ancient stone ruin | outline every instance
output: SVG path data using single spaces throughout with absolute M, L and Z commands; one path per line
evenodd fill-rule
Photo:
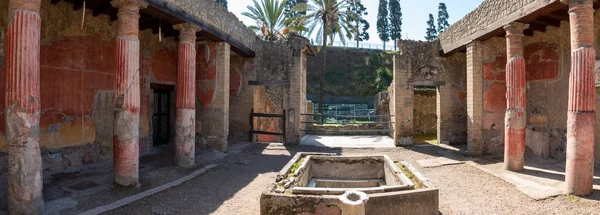
M 261 195 L 261 214 L 299 214 L 306 212 L 323 210 L 323 207 L 340 212 L 337 214 L 394 214 L 396 210 L 408 214 L 434 214 L 438 212 L 438 189 L 433 188 L 422 174 L 409 163 L 395 163 L 386 155 L 362 155 L 338 156 L 334 154 L 312 153 L 301 153 L 296 154 L 279 173 L 272 188 Z

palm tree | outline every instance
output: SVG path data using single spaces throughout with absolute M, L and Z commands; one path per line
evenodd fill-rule
M 301 3 L 294 7 L 294 10 L 303 12 L 303 15 L 289 18 L 285 23 L 294 26 L 304 26 L 304 25 L 310 36 L 317 28 L 317 42 L 322 42 L 322 48 L 323 58 L 322 69 L 320 73 L 320 83 L 318 107 L 319 114 L 323 115 L 323 102 L 325 79 L 324 75 L 326 68 L 326 54 L 327 40 L 329 39 L 333 40 L 336 36 L 345 44 L 346 38 L 351 39 L 355 33 L 356 30 L 351 21 L 357 17 L 352 11 L 346 9 L 351 8 L 348 0 L 310 0 L 306 3 Z
M 254 6 L 246 6 L 250 12 L 244 12 L 241 14 L 254 20 L 255 20 L 257 25 L 250 26 L 250 28 L 257 32 L 260 32 L 261 39 L 270 41 L 283 40 L 288 32 L 287 33 L 288 29 L 284 23 L 286 15 L 285 14 L 285 5 L 287 4 L 287 0 L 282 0 L 281 2 L 278 0 L 261 0 L 260 4 L 255 0 L 253 0 Z

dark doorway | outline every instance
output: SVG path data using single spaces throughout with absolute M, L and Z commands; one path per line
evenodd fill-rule
M 157 146 L 161 145 L 168 144 L 170 140 L 170 117 L 171 107 L 170 100 L 171 90 L 161 89 L 154 89 L 153 112 L 152 116 L 153 134 L 153 146 Z

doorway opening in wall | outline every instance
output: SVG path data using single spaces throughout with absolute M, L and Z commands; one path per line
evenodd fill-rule
M 152 109 L 152 127 L 153 147 L 169 144 L 171 137 L 171 118 L 173 109 L 171 99 L 171 95 L 174 90 L 174 87 L 170 85 L 163 85 L 153 84 L 152 87 L 153 92 Z
M 437 135 L 437 121 L 438 121 L 436 101 L 437 97 L 437 91 L 435 86 L 414 86 L 413 107 L 413 126 L 414 137 L 413 139 L 415 144 L 438 144 Z

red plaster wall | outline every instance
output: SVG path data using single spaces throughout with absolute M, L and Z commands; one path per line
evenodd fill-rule
M 490 62 L 484 63 L 484 79 L 488 86 L 484 91 L 484 128 L 489 129 L 503 129 L 504 119 L 504 114 L 506 110 L 506 96 L 505 69 L 507 60 L 505 55 L 500 55 Z M 527 81 L 532 81 L 553 80 L 559 77 L 559 46 L 555 44 L 541 43 L 535 43 L 525 47 L 524 56 L 526 63 Z
M 215 59 L 216 55 L 216 44 L 211 44 L 209 45 L 200 45 L 197 49 L 197 72 L 196 76 L 197 78 L 196 89 L 197 87 L 196 95 L 199 100 L 202 107 L 206 108 L 213 101 L 214 97 L 215 90 L 216 70 L 216 63 Z
M 502 56 L 497 56 L 492 62 L 484 63 L 483 67 L 484 69 L 484 80 L 495 81 L 505 81 L 505 68 L 507 63 L 507 59 L 506 55 L 500 55 Z
M 526 61 L 527 81 L 550 80 L 555 79 L 559 77 L 559 46 L 555 44 L 541 43 L 534 43 L 526 47 L 524 51 L 524 57 Z
M 41 106 L 42 110 L 40 124 L 41 138 L 40 142 L 43 147 L 63 147 L 91 143 L 96 140 L 96 133 L 95 124 L 92 118 L 93 108 L 96 93 L 100 90 L 114 90 L 114 62 L 115 58 L 114 41 L 103 41 L 98 34 L 84 37 L 66 37 L 55 40 L 48 44 L 41 44 L 40 62 L 41 66 L 40 76 L 41 84 Z M 140 60 L 141 109 L 140 124 L 142 130 L 140 134 L 142 147 L 149 136 L 148 112 L 150 107 L 147 89 L 147 76 L 151 68 L 158 80 L 165 81 L 175 81 L 176 71 L 172 65 L 176 65 L 177 55 L 175 51 L 158 51 L 152 58 L 142 56 Z M 5 67 L 0 67 L 0 109 L 4 110 L 5 86 Z M 0 116 L 0 150 L 7 150 L 5 134 L 4 116 Z
M 493 129 L 499 131 L 504 130 L 504 116 L 506 109 L 506 82 L 505 84 L 506 75 L 505 71 L 507 60 L 506 55 L 501 55 L 494 58 L 494 60 L 490 62 L 484 63 L 484 78 L 487 88 L 484 88 L 484 102 L 483 106 L 484 110 L 484 129 Z
M 175 49 L 171 50 L 164 50 L 156 51 L 152 57 L 152 73 L 156 80 L 163 82 L 169 82 L 176 83 L 177 77 L 178 51 Z

